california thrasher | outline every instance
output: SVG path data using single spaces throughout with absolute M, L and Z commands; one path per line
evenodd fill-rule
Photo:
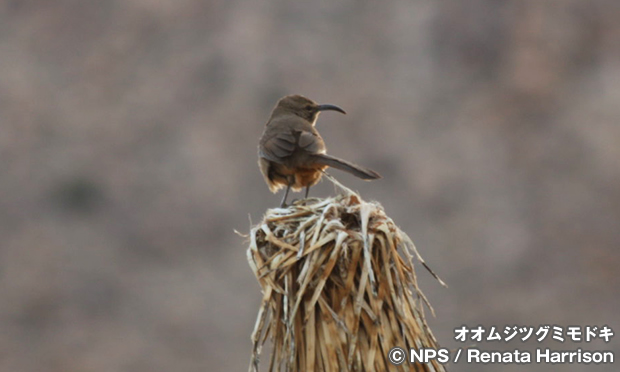
M 316 129 L 315 124 L 320 111 L 331 110 L 347 114 L 344 110 L 334 105 L 324 104 L 320 105 L 313 101 L 300 95 L 288 95 L 279 100 L 272 112 L 259 143 L 258 162 L 261 172 L 270 190 L 275 193 L 281 188 L 287 187 L 280 206 L 285 207 L 287 197 L 290 189 L 297 191 L 306 188 L 305 197 L 308 198 L 309 188 L 318 182 L 322 176 L 324 169 L 329 166 L 349 173 L 364 180 L 369 180 L 381 178 L 379 174 L 369 169 L 326 154 L 326 147 L 322 138 Z

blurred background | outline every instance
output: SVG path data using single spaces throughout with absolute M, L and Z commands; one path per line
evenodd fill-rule
M 445 290 L 420 266 L 418 277 L 437 314 L 428 321 L 441 345 L 453 349 L 464 345 L 454 340 L 454 328 L 556 325 L 607 326 L 620 330 L 620 297 L 620 3 L 616 0 L 501 1 L 493 0 L 447 1 L 416 0 L 291 2 L 287 1 L 215 1 L 181 0 L 77 1 L 0 1 L 0 371 L 246 371 L 251 353 L 250 337 L 261 295 L 245 256 L 246 242 L 233 231 L 247 232 L 268 208 L 277 206 L 282 195 L 270 194 L 257 168 L 256 146 L 270 112 L 281 95 L 296 93 L 343 107 L 349 114 L 323 113 L 318 124 L 330 153 L 376 170 L 385 178 L 369 184 L 336 170 L 330 173 L 369 200 L 378 200 L 398 225 L 412 237 L 425 260 L 450 286 Z M 496 342 L 477 345 L 486 350 L 533 350 L 537 347 L 620 351 L 618 337 L 589 343 L 557 342 L 548 337 L 545 342 Z M 612 365 L 470 365 L 459 362 L 451 371 L 617 371 Z M 312 190 L 313 196 L 332 196 L 335 188 L 326 180 Z

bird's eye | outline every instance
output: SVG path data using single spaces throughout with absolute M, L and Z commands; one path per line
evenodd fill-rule
M 312 106 L 310 105 L 306 105 L 305 109 L 307 110 L 311 110 L 312 108 Z

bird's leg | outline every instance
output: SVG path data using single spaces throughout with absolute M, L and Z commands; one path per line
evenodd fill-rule
M 286 192 L 285 190 L 284 196 L 281 202 L 280 207 L 282 208 L 286 207 L 286 200 L 289 192 L 290 186 L 291 185 L 287 185 Z
M 305 199 L 306 199 L 308 198 L 310 186 L 307 186 L 306 188 L 305 195 Z
M 286 201 L 292 182 L 291 178 L 290 180 L 289 178 L 286 190 L 283 198 L 281 202 L 280 207 L 282 208 L 286 207 Z

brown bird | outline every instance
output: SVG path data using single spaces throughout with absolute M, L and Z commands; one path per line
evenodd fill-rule
M 291 188 L 296 191 L 306 188 L 305 198 L 308 198 L 309 188 L 319 182 L 325 168 L 331 167 L 345 171 L 362 179 L 369 180 L 381 178 L 379 174 L 369 169 L 326 154 L 326 147 L 322 138 L 314 126 L 320 111 L 332 110 L 347 114 L 344 110 L 338 106 L 327 104 L 320 104 L 300 95 L 288 95 L 279 100 L 272 112 L 259 143 L 258 162 L 261 172 L 270 190 L 275 193 L 281 188 L 287 187 L 280 206 L 285 207 L 288 194 Z

